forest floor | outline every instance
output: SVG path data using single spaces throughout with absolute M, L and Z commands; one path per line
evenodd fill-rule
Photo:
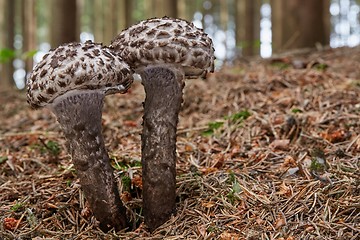
M 112 231 L 105 233 L 98 229 L 98 222 L 93 218 L 82 192 L 67 150 L 65 139 L 54 117 L 48 109 L 32 110 L 27 106 L 25 93 L 0 93 L 0 239 L 219 239 L 287 239 L 360 239 L 360 47 L 294 52 L 269 59 L 239 60 L 209 76 L 207 80 L 187 80 L 184 92 L 184 101 L 180 116 L 177 141 L 177 213 L 166 223 L 150 234 L 142 222 L 141 171 L 140 140 L 144 94 L 142 85 L 136 81 L 130 92 L 124 95 L 114 95 L 106 98 L 103 117 L 103 131 L 123 200 L 128 210 L 128 217 L 132 223 L 132 228 L 121 232 Z

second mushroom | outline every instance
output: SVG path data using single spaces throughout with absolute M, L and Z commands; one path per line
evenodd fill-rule
M 146 95 L 144 106 L 143 129 L 141 145 L 142 153 L 143 181 L 143 203 L 145 224 L 152 231 L 169 219 L 176 207 L 176 133 L 179 113 L 182 101 L 182 94 L 185 78 L 191 78 L 206 77 L 206 73 L 214 71 L 214 50 L 212 41 L 206 33 L 196 27 L 191 23 L 184 20 L 165 17 L 161 18 L 155 18 L 143 21 L 121 32 L 112 42 L 110 47 L 116 50 L 141 77 Z
M 28 103 L 34 108 L 48 106 L 56 116 L 57 120 L 60 124 L 69 144 L 73 163 L 80 179 L 80 183 L 96 219 L 99 220 L 101 229 L 108 230 L 112 228 L 121 229 L 127 227 L 126 210 L 121 201 L 106 148 L 103 140 L 101 121 L 104 96 L 111 93 L 125 93 L 133 81 L 132 72 L 120 56 L 100 44 L 93 43 L 89 41 L 85 43 L 72 43 L 63 45 L 51 50 L 35 67 L 28 78 Z

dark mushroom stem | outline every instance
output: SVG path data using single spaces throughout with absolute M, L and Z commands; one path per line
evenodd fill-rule
M 69 143 L 72 160 L 80 180 L 80 184 L 89 203 L 95 217 L 100 223 L 100 227 L 103 231 L 107 231 L 114 227 L 118 230 L 127 227 L 126 208 L 122 205 L 110 162 L 105 146 L 102 131 L 101 121 L 104 93 L 100 91 L 88 90 L 83 91 L 69 92 L 58 100 L 52 105 L 52 109 L 56 116 L 62 128 Z
M 175 69 L 171 69 L 160 67 L 149 67 L 140 72 L 146 95 L 144 106 L 143 129 L 141 144 L 142 153 L 143 181 L 143 203 L 145 223 L 151 231 L 167 221 L 175 210 L 176 190 L 176 133 L 179 113 L 182 101 L 182 92 L 184 84 L 182 71 Z

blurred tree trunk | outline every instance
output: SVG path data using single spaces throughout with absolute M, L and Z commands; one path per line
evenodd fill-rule
M 184 0 L 179 0 L 177 4 L 178 14 L 177 12 L 178 17 L 183 19 L 187 19 L 187 13 L 188 13 L 186 9 L 186 1 Z
M 76 25 L 80 22 L 77 19 L 77 1 L 73 0 L 52 0 L 51 5 L 51 46 L 56 47 L 64 43 L 74 42 L 75 41 L 79 41 L 78 32 L 78 26 Z
M 23 51 L 26 53 L 36 50 L 36 23 L 35 4 L 35 0 L 25 0 L 27 1 L 22 1 L 22 19 L 23 25 L 22 23 L 23 29 Z M 33 66 L 33 61 L 32 54 L 26 54 L 25 59 L 25 69 L 26 73 L 32 70 Z
M 196 8 L 196 1 L 190 0 L 178 0 L 177 9 L 177 16 L 188 21 L 192 21 L 193 20 L 193 16 Z M 204 15 L 205 17 L 205 14 Z
M 235 31 L 236 39 L 236 46 L 241 49 L 242 56 L 249 56 L 258 55 L 260 51 L 260 14 L 261 0 L 242 0 L 240 1 L 235 1 L 236 7 L 235 15 L 236 27 L 236 33 Z
M 324 45 L 329 45 L 329 32 L 330 20 L 328 12 L 329 10 L 329 0 L 294 0 L 290 1 L 276 0 L 271 1 L 272 10 L 273 52 L 278 52 L 290 49 L 298 48 L 313 47 L 318 43 Z
M 120 32 L 135 22 L 133 22 L 132 13 L 133 6 L 132 1 L 134 0 L 117 0 L 117 25 L 116 34 L 120 33 Z M 115 37 L 115 36 L 116 35 L 112 36 Z
M 3 10 L 3 14 L 0 15 L 2 25 L 1 28 L 2 29 L 0 50 L 2 48 L 10 49 L 9 50 L 14 52 L 14 46 L 15 24 L 15 0 L 0 0 L 1 9 Z M 12 59 L 8 59 L 10 60 L 3 63 L 1 63 L 0 70 L 0 91 L 8 91 L 15 88 L 14 87 L 13 72 L 14 70 L 12 62 Z
M 147 0 L 145 1 L 144 2 L 146 11 L 147 10 L 151 10 L 147 13 L 148 18 L 159 17 L 163 17 L 165 16 L 177 18 L 177 0 Z
M 92 16 L 94 27 L 93 25 L 94 33 L 94 37 L 96 42 L 103 42 L 104 40 L 104 31 L 103 27 L 104 19 L 104 12 L 103 8 L 104 4 L 104 0 L 94 0 L 93 11 L 93 16 Z
M 117 28 L 116 23 L 117 25 L 117 17 L 118 13 L 117 11 L 116 4 L 117 0 L 106 0 L 106 3 L 104 7 L 105 14 L 104 15 L 104 38 L 103 42 L 105 45 L 109 45 L 111 43 L 110 42 L 116 34 Z
M 133 5 L 132 0 L 93 0 L 92 5 L 93 6 L 91 14 L 91 18 L 92 28 L 94 32 L 95 40 L 97 42 L 101 42 L 106 45 L 110 44 L 111 40 L 124 29 L 129 26 L 133 23 L 132 12 L 132 7 Z

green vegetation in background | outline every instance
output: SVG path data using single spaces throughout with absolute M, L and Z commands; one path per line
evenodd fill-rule
M 47 154 L 47 153 L 54 157 L 56 157 L 60 154 L 61 150 L 61 149 L 58 143 L 54 141 L 50 140 L 46 142 L 44 140 L 40 139 L 39 138 L 40 144 L 34 144 L 30 146 L 30 147 L 34 149 L 38 149 L 39 150 L 41 154 Z
M 246 109 L 234 114 L 233 114 L 229 116 L 225 116 L 222 121 L 218 121 L 210 122 L 208 124 L 208 128 L 202 132 L 202 136 L 206 136 L 205 137 L 213 135 L 216 130 L 221 129 L 224 125 L 225 121 L 229 121 L 230 124 L 234 125 L 238 125 L 240 124 L 250 116 L 251 116 L 251 113 L 247 110 Z
M 19 58 L 25 60 L 33 57 L 38 51 L 36 50 L 32 50 L 22 53 L 19 57 L 16 51 L 16 50 L 11 49 L 7 48 L 1 48 L 0 51 L 0 64 L 7 63 L 16 58 Z
M 16 212 L 22 210 L 24 206 L 24 204 L 20 202 L 16 202 L 10 209 L 12 210 L 10 211 Z
M 8 159 L 8 157 L 6 156 L 0 156 L 0 164 L 5 163 Z
M 242 192 L 241 187 L 238 182 L 234 173 L 232 172 L 230 172 L 229 177 L 227 181 L 228 183 L 232 185 L 232 187 L 228 194 L 226 196 L 232 205 L 233 204 L 239 200 L 238 193 Z
M 10 61 L 15 58 L 16 55 L 15 50 L 14 50 L 7 48 L 4 48 L 0 49 L 0 63 L 6 63 Z
M 123 187 L 123 191 L 125 191 L 130 192 L 131 188 L 131 178 L 129 176 L 125 175 L 124 174 L 121 178 L 121 182 Z
M 126 171 L 130 168 L 135 167 L 141 167 L 141 161 L 140 161 L 136 159 L 131 158 L 124 156 L 126 157 L 121 157 L 120 161 L 119 162 L 117 156 L 112 156 L 110 157 L 111 161 L 111 164 L 114 169 L 120 171 Z
M 301 109 L 297 108 L 294 108 L 290 111 L 295 114 L 298 113 L 302 113 L 303 111 Z

